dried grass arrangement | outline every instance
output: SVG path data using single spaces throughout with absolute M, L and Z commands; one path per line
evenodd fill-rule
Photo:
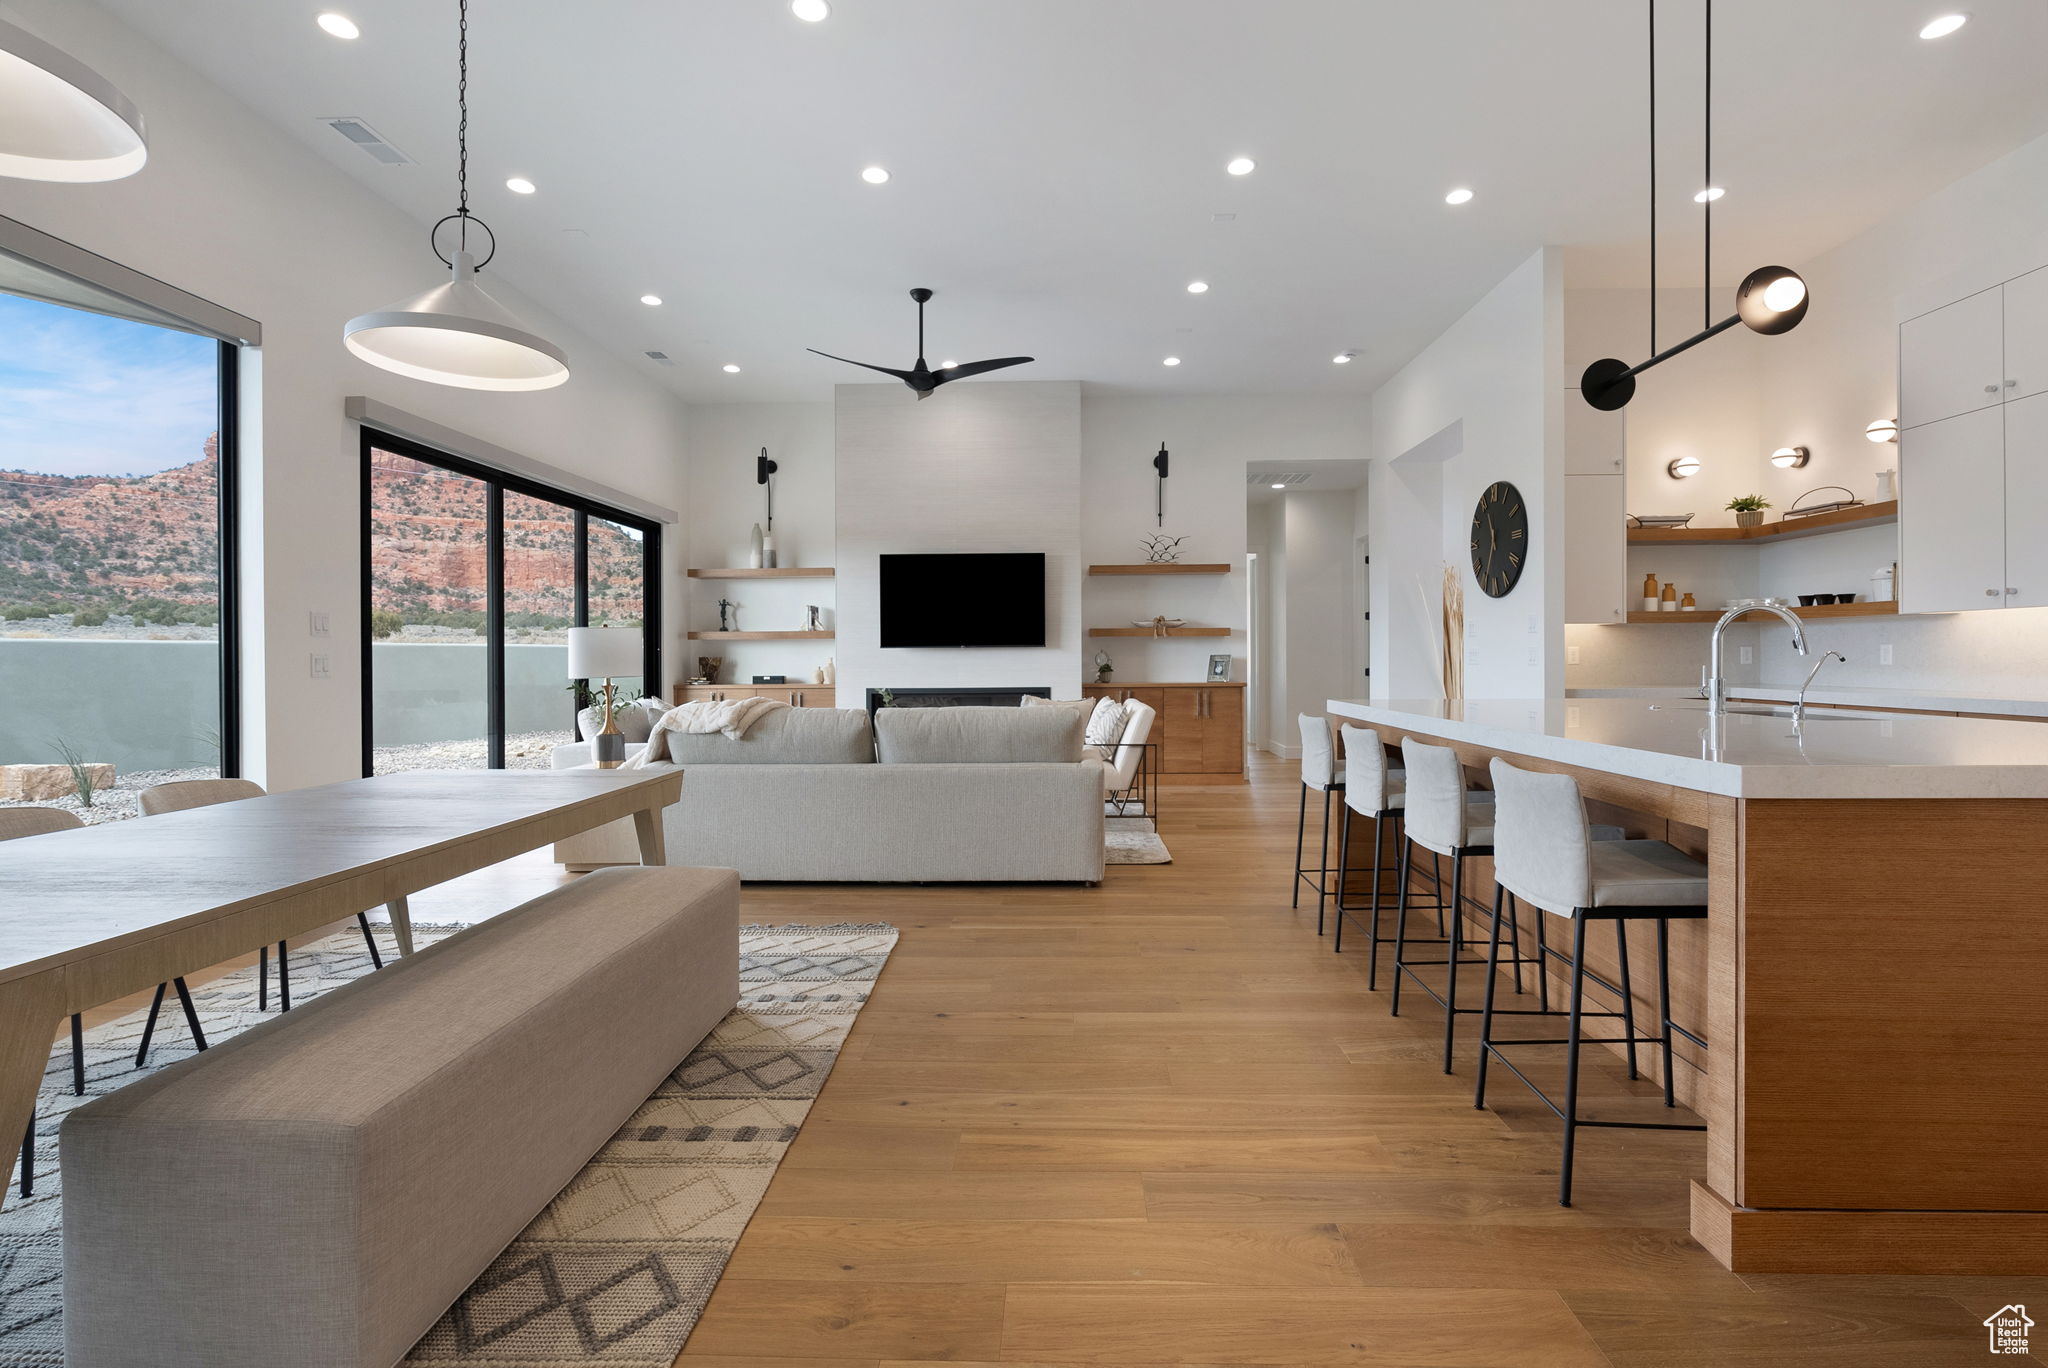
M 1446 700 L 1454 702 L 1463 699 L 1464 594 L 1460 572 L 1456 566 L 1446 564 L 1443 569 L 1441 603 L 1442 631 L 1440 641 L 1442 654 L 1441 675 Z

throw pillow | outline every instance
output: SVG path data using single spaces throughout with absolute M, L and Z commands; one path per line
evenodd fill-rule
M 1085 730 L 1084 740 L 1087 745 L 1106 748 L 1121 739 L 1128 717 L 1124 704 L 1116 699 L 1105 697 L 1098 700 Z

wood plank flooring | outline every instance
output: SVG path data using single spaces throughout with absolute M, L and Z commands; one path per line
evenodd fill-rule
M 1472 1020 L 1462 1023 L 1455 1076 L 1440 1073 L 1442 1015 L 1419 993 L 1390 1019 L 1386 991 L 1367 992 L 1362 936 L 1339 958 L 1288 896 L 1297 794 L 1292 765 L 1261 760 L 1248 786 L 1167 789 L 1163 830 L 1173 865 L 1111 868 L 1102 887 L 748 886 L 741 911 L 748 922 L 892 921 L 902 938 L 836 1069 L 737 1250 L 677 1368 L 849 1368 L 1269 1365 L 1435 1365 L 1441 1368 L 1941 1368 L 1985 1359 L 1984 1316 L 2017 1300 L 2048 1325 L 2048 1279 L 1735 1277 L 1688 1237 L 1686 1181 L 1706 1167 L 1702 1136 L 1582 1132 L 1576 1207 L 1555 1206 L 1558 1124 L 1509 1077 L 1499 1077 L 1487 1112 L 1472 1108 Z M 561 879 L 545 859 L 528 857 L 414 899 L 417 920 L 485 916 Z M 1612 1060 L 1588 1053 L 1595 1097 L 1617 1115 L 1660 1106 Z

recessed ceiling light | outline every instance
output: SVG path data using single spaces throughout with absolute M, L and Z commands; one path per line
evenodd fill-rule
M 721 368 L 725 373 L 734 374 L 740 373 L 741 367 L 735 364 L 726 364 Z
M 830 7 L 826 0 L 793 0 L 790 7 L 793 14 L 801 20 L 813 23 L 819 22 L 829 17 Z
M 1725 195 L 1725 188 L 1713 186 L 1702 189 L 1694 195 L 1694 202 L 1703 204 L 1717 201 Z
M 1253 159 L 1246 157 L 1239 157 L 1227 162 L 1226 171 L 1233 176 L 1241 176 L 1249 174 L 1255 169 L 1256 165 Z
M 1349 364 L 1358 354 L 1356 350 L 1347 350 L 1332 357 L 1333 364 Z
M 652 294 L 646 294 L 640 297 L 640 302 L 651 307 L 660 305 L 664 302 L 660 296 Z
M 1197 280 L 1189 283 L 1186 288 L 1187 292 L 1191 294 L 1202 294 L 1207 292 L 1210 288 L 1206 281 Z
M 1170 356 L 1163 359 L 1162 365 L 1173 367 L 1181 364 L 1181 359 L 1176 356 Z
M 1286 488 L 1285 483 L 1272 483 L 1269 487 L 1275 490 L 1282 490 Z
M 321 29 L 332 36 L 345 40 L 354 40 L 360 36 L 359 26 L 346 16 L 335 12 L 323 12 L 316 17 L 316 22 Z
M 861 179 L 867 183 L 877 185 L 885 183 L 890 179 L 890 173 L 884 168 L 877 166 L 869 166 L 861 171 Z
M 1963 13 L 1952 13 L 1935 18 L 1927 23 L 1919 32 L 1919 37 L 1925 40 L 1936 39 L 1950 35 L 1963 27 L 1970 17 Z
M 536 192 L 536 186 L 530 179 L 520 176 L 515 176 L 507 179 L 505 183 L 507 189 L 515 193 L 523 195 L 530 195 Z
M 1445 202 L 1450 205 L 1460 205 L 1470 202 L 1474 197 L 1474 193 L 1470 188 L 1460 187 L 1449 191 L 1445 197 Z

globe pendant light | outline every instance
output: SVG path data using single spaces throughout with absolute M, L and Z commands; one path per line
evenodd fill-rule
M 143 120 L 135 106 L 105 79 L 67 54 L 22 29 L 0 19 L 0 176 L 51 182 L 88 183 L 121 179 L 140 170 L 148 159 Z
M 435 253 L 452 271 L 452 279 L 414 298 L 353 318 L 344 329 L 344 344 L 361 359 L 392 372 L 435 383 L 464 388 L 504 391 L 539 390 L 562 384 L 570 375 L 565 352 L 534 332 L 476 283 L 476 275 L 495 253 L 495 238 L 486 224 L 469 213 L 467 193 L 468 0 L 459 0 L 458 167 L 458 209 L 435 224 L 429 239 Z M 452 221 L 457 225 L 457 246 L 452 255 L 442 255 L 437 239 L 441 229 Z M 470 249 L 469 235 L 473 226 L 490 241 L 481 261 Z
M 1655 0 L 1648 0 L 1649 17 L 1650 169 L 1650 359 L 1633 366 L 1613 357 L 1594 361 L 1583 371 L 1580 389 L 1585 401 L 1598 410 L 1611 411 L 1625 407 L 1635 395 L 1635 376 L 1740 323 L 1763 335 L 1777 335 L 1791 330 L 1804 318 L 1808 305 L 1807 285 L 1797 273 L 1783 266 L 1765 266 L 1749 273 L 1737 290 L 1737 313 L 1719 322 L 1712 321 L 1711 248 L 1712 196 L 1697 201 L 1704 205 L 1703 328 L 1699 332 L 1659 352 L 1656 345 L 1657 275 L 1656 194 Z M 1712 0 L 1706 0 L 1704 61 L 1705 117 L 1705 172 L 1701 184 L 1712 187 L 1711 150 Z

